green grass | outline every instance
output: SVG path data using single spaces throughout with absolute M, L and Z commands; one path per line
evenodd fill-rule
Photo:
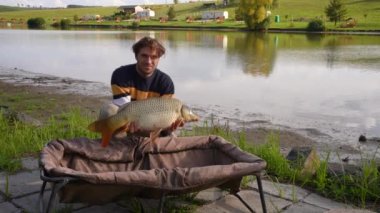
M 0 138 L 0 170 L 4 170 L 10 172 L 16 171 L 21 168 L 20 160 L 23 156 L 30 155 L 37 155 L 39 152 L 46 143 L 54 139 L 61 138 L 66 138 L 66 139 L 78 137 L 85 137 L 94 138 L 100 136 L 90 132 L 86 128 L 91 120 L 89 116 L 84 115 L 79 109 L 72 109 L 72 111 L 53 117 L 44 125 L 40 127 L 33 126 L 29 124 L 22 123 L 16 120 L 10 119 L 1 113 L 0 114 L 0 135 L 3 135 Z
M 279 7 L 271 10 L 272 16 L 270 29 L 304 29 L 310 20 L 317 17 L 321 18 L 326 21 L 326 25 L 328 29 L 339 30 L 380 30 L 380 6 L 377 0 L 365 0 L 361 1 L 353 0 L 342 0 L 347 10 L 347 17 L 356 18 L 358 25 L 354 28 L 339 28 L 339 24 L 336 26 L 325 18 L 324 8 L 328 5 L 329 0 L 312 1 L 304 0 L 281 0 Z M 244 28 L 245 24 L 239 24 L 233 21 L 227 21 L 221 24 L 213 22 L 205 23 L 186 23 L 185 20 L 187 16 L 200 17 L 203 11 L 212 10 L 224 10 L 228 11 L 230 20 L 233 20 L 235 16 L 235 10 L 238 4 L 225 7 L 219 6 L 215 9 L 205 8 L 202 2 L 195 2 L 193 3 L 182 3 L 174 5 L 176 13 L 176 21 L 170 21 L 166 23 L 161 23 L 158 21 L 159 17 L 166 16 L 170 5 L 152 5 L 151 8 L 155 11 L 156 15 L 153 21 L 141 22 L 141 26 L 147 26 L 182 27 L 226 28 Z M 90 14 L 98 14 L 102 16 L 111 16 L 114 12 L 118 11 L 117 7 L 100 7 L 78 8 L 56 9 L 33 9 L 15 8 L 5 7 L 0 7 L 0 20 L 7 21 L 13 20 L 17 22 L 25 23 L 27 19 L 37 17 L 42 17 L 50 24 L 55 20 L 59 20 L 64 18 L 73 19 L 74 15 L 80 17 Z M 131 24 L 127 22 L 116 23 L 118 22 L 103 22 L 102 25 L 118 25 L 127 26 Z M 280 20 L 279 24 L 274 22 L 275 15 L 280 15 Z M 90 22 L 82 24 L 100 24 L 95 22 L 93 23 Z

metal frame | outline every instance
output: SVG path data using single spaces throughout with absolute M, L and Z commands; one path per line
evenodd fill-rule
M 49 177 L 45 175 L 45 171 L 41 167 L 40 172 L 40 177 L 43 182 L 39 195 L 39 213 L 48 213 L 52 210 L 54 206 L 53 204 L 55 200 L 56 195 L 61 188 L 67 184 L 72 181 L 78 181 L 78 178 L 66 177 Z M 261 180 L 262 172 L 255 174 L 258 186 L 261 202 L 262 209 L 263 213 L 267 213 L 265 201 L 263 188 Z M 47 182 L 52 183 L 52 188 L 48 203 L 45 209 L 43 197 Z M 235 192 L 230 194 L 232 194 L 238 198 L 250 212 L 254 213 L 255 212 L 241 196 Z M 162 193 L 157 211 L 159 213 L 163 213 L 163 209 L 166 196 L 164 193 Z
M 64 186 L 71 181 L 75 180 L 79 180 L 77 178 L 67 177 L 49 177 L 45 175 L 45 172 L 41 167 L 40 172 L 40 177 L 43 182 L 39 195 L 39 202 L 38 200 L 39 206 L 39 212 L 41 213 L 45 212 L 48 213 L 51 211 L 54 200 L 55 202 L 55 197 L 59 190 Z M 47 182 L 52 183 L 52 188 L 48 203 L 48 204 L 45 209 L 43 198 L 43 197 Z
M 257 174 L 256 176 L 256 181 L 257 179 L 258 188 L 260 196 L 261 204 L 263 213 L 267 213 L 266 205 L 264 195 L 263 188 L 261 180 L 261 174 Z M 250 212 L 254 213 L 255 212 L 244 200 L 239 194 L 235 193 L 232 194 L 235 195 L 250 211 Z

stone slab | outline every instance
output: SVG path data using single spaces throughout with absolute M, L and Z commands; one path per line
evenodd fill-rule
M 16 205 L 22 208 L 26 212 L 30 213 L 39 212 L 39 193 L 35 193 L 33 194 L 15 199 L 12 200 Z M 59 203 L 58 200 L 58 196 L 57 196 L 54 203 L 53 204 L 54 210 L 58 211 L 64 209 L 69 210 L 73 210 L 82 208 L 88 206 L 84 204 L 71 204 Z M 45 191 L 44 196 L 43 203 L 44 201 L 44 206 L 46 207 L 50 195 L 50 191 Z M 62 212 L 66 212 L 68 211 L 64 211 Z
M 310 194 L 312 193 L 309 191 L 294 185 L 291 185 L 274 182 L 266 180 L 262 180 L 263 189 L 265 193 L 287 199 L 292 201 L 293 202 L 297 202 L 304 199 L 304 198 Z M 258 190 L 258 188 L 257 181 L 253 181 L 249 183 L 249 186 Z
M 319 207 L 308 204 L 307 203 L 299 202 L 300 203 L 296 203 L 287 208 L 286 210 L 282 211 L 282 213 L 323 213 L 327 210 L 326 209 Z
M 74 211 L 74 213 L 117 213 L 134 212 L 139 212 L 137 211 L 128 211 L 128 209 L 122 207 L 114 203 L 110 203 L 110 204 L 96 206 L 92 206 L 78 210 Z
M 22 158 L 21 160 L 22 164 L 22 168 L 28 170 L 38 170 L 39 168 L 38 159 L 33 157 L 29 157 L 25 158 Z
M 201 191 L 197 194 L 195 198 L 198 199 L 203 200 L 207 202 L 212 202 L 220 199 L 229 193 L 218 188 L 211 188 Z
M 212 203 L 201 207 L 196 210 L 197 213 L 205 213 L 203 212 L 212 213 L 222 213 L 220 212 L 229 213 L 246 213 L 250 212 L 243 204 L 238 198 L 233 195 L 228 195 L 223 198 Z M 249 205 L 254 211 L 258 213 L 262 212 L 261 202 L 260 198 L 259 193 L 252 190 L 245 190 L 238 193 Z M 286 200 L 282 199 L 269 195 L 265 195 L 265 199 L 268 212 L 279 212 L 292 204 L 291 202 Z
M 360 209 L 350 209 L 340 208 L 338 209 L 332 209 L 328 211 L 324 212 L 327 213 L 375 213 L 372 211 Z
M 322 208 L 324 208 L 328 210 L 333 209 L 346 208 L 350 209 L 353 207 L 349 205 L 344 203 L 340 203 L 329 199 L 321 196 L 314 193 L 313 193 L 309 195 L 302 201 L 304 202 L 313 205 L 318 206 Z
M 16 197 L 31 193 L 40 191 L 40 188 L 42 184 L 42 182 L 40 178 L 40 173 L 37 169 L 33 171 L 29 171 L 21 172 L 14 174 L 8 176 L 8 190 L 9 194 L 13 197 Z M 0 189 L 3 193 L 7 191 L 6 174 L 4 173 L 0 175 Z
M 17 208 L 16 206 L 9 202 L 2 202 L 4 203 L 0 203 L 0 213 L 20 213 L 22 212 L 21 209 Z

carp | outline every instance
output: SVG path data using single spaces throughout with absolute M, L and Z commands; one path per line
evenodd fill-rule
M 142 131 L 146 131 L 150 132 L 150 138 L 153 140 L 158 137 L 161 130 L 170 128 L 174 129 L 182 125 L 186 122 L 198 121 L 199 117 L 192 112 L 192 110 L 185 105 L 180 100 L 173 98 L 167 98 L 159 97 L 157 98 L 152 98 L 130 102 L 119 108 L 117 113 L 107 118 L 95 121 L 88 126 L 88 130 L 96 132 L 101 132 L 102 136 L 102 146 L 106 147 L 109 143 L 113 134 L 117 131 L 128 131 L 132 122 L 135 128 Z

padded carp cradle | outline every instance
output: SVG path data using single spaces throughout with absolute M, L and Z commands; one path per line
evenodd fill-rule
M 39 202 L 40 212 L 50 212 L 57 193 L 59 197 L 59 201 L 63 203 L 74 203 L 103 204 L 114 201 L 126 196 L 132 196 L 144 198 L 156 198 L 160 200 L 158 212 L 162 212 L 165 196 L 194 192 L 214 187 L 229 189 L 230 193 L 234 195 L 253 213 L 253 210 L 238 194 L 242 177 L 249 175 L 256 176 L 263 212 L 266 212 L 264 196 L 261 181 L 261 175 L 266 166 L 266 162 L 257 156 L 244 152 L 221 137 L 213 136 L 196 136 L 192 137 L 167 137 L 159 138 L 152 142 L 149 138 L 135 137 L 129 137 L 119 140 L 112 140 L 109 146 L 105 148 L 100 146 L 100 140 L 94 140 L 86 138 L 79 138 L 71 140 L 55 140 L 48 143 L 41 151 L 40 160 L 41 178 L 43 182 L 40 193 Z M 44 205 L 43 197 L 47 182 L 51 184 L 51 193 L 47 206 Z

